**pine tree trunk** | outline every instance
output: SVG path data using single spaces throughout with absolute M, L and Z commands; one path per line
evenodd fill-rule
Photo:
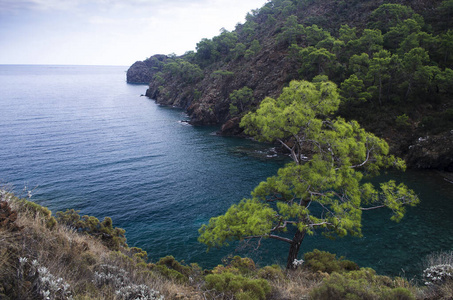
M 301 244 L 304 238 L 306 232 L 304 231 L 299 231 L 299 229 L 296 233 L 290 246 L 287 263 L 287 269 L 294 269 L 298 268 L 293 263 L 296 258 L 297 260 L 298 253 L 300 249 Z

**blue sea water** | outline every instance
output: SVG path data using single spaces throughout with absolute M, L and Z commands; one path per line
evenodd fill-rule
M 259 182 L 274 174 L 287 160 L 283 157 L 275 157 L 270 146 L 241 139 L 215 136 L 216 127 L 193 127 L 184 122 L 187 118 L 183 111 L 157 105 L 154 101 L 142 96 L 147 86 L 126 84 L 125 78 L 127 67 L 0 65 L 0 183 L 12 185 L 18 195 L 23 189 L 32 191 L 34 201 L 48 207 L 54 212 L 72 208 L 101 219 L 107 215 L 113 219 L 114 225 L 125 229 L 129 245 L 145 249 L 153 261 L 170 254 L 187 262 L 197 262 L 204 267 L 212 267 L 222 262 L 221 258 L 229 254 L 250 255 L 262 264 L 285 263 L 288 246 L 277 241 L 266 241 L 262 251 L 257 252 L 249 248 L 238 250 L 233 247 L 213 249 L 207 254 L 205 246 L 197 242 L 198 228 L 212 217 L 225 212 L 228 207 L 246 197 Z M 388 211 L 368 212 L 364 215 L 363 239 L 347 238 L 331 241 L 318 235 L 307 237 L 302 246 L 302 253 L 316 248 L 336 253 L 385 274 L 397 275 L 403 272 L 410 277 L 419 275 L 424 257 L 433 252 L 453 249 L 453 185 L 445 181 L 435 172 L 413 172 L 384 174 L 383 179 L 393 178 L 405 182 L 418 193 L 422 201 L 420 206 L 408 209 L 407 216 L 399 223 L 390 222 Z

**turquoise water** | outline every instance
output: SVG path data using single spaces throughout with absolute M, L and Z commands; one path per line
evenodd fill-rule
M 197 229 L 211 217 L 221 214 L 232 204 L 247 196 L 259 182 L 272 175 L 284 164 L 285 158 L 274 156 L 271 147 L 242 139 L 219 137 L 214 134 L 216 127 L 193 127 L 184 122 L 188 117 L 180 110 L 156 105 L 152 100 L 141 96 L 147 88 L 142 85 L 130 85 L 125 82 L 125 67 L 61 66 L 0 66 L 0 183 L 12 185 L 19 195 L 25 187 L 33 190 L 33 200 L 55 211 L 72 208 L 101 219 L 105 216 L 113 217 L 114 225 L 125 229 L 129 245 L 144 248 L 154 261 L 168 253 L 185 262 L 197 262 L 207 268 L 221 263 L 221 258 L 230 253 L 251 256 L 261 263 L 285 263 L 288 245 L 275 241 L 268 241 L 259 253 L 250 248 L 238 250 L 233 247 L 205 252 L 206 248 L 197 242 Z M 367 212 L 364 218 L 363 239 L 349 238 L 333 241 L 316 236 L 306 238 L 301 251 L 309 251 L 315 248 L 334 252 L 386 274 L 397 275 L 404 271 L 407 276 L 419 275 L 423 258 L 431 252 L 453 249 L 453 187 L 434 172 L 408 172 L 404 174 L 391 173 L 383 176 L 404 181 L 420 195 L 422 203 L 419 207 L 409 209 L 406 218 L 398 224 L 390 222 L 386 211 Z

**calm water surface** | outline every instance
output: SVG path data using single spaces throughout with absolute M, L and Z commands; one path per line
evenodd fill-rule
M 129 245 L 144 248 L 153 260 L 169 254 L 187 262 L 197 262 L 207 268 L 221 263 L 221 258 L 229 253 L 249 255 L 262 263 L 284 263 L 288 245 L 277 242 L 267 242 L 264 251 L 256 252 L 246 249 L 236 253 L 234 247 L 205 252 L 206 248 L 197 242 L 198 228 L 212 217 L 223 213 L 231 204 L 249 196 L 250 192 L 259 182 L 272 175 L 284 164 L 285 158 L 273 157 L 271 149 L 267 146 L 240 139 L 214 136 L 215 128 L 189 126 L 183 121 L 188 117 L 180 110 L 158 106 L 152 100 L 140 96 L 147 88 L 142 85 L 130 85 L 125 82 L 125 67 L 61 66 L 0 66 L 0 183 L 13 185 L 19 195 L 25 186 L 33 191 L 33 200 L 56 211 L 72 208 L 101 219 L 105 216 L 113 217 L 114 225 L 125 229 Z M 434 172 L 407 172 L 383 175 L 384 179 L 393 178 L 405 182 L 418 193 L 422 200 L 420 207 L 409 209 L 406 218 L 400 223 L 389 222 L 387 211 L 367 212 L 364 217 L 363 239 L 352 238 L 330 241 L 318 236 L 309 237 L 303 242 L 303 252 L 316 248 L 344 255 L 364 266 L 372 267 L 385 274 L 414 276 L 419 274 L 423 258 L 432 251 L 453 250 L 453 187 Z

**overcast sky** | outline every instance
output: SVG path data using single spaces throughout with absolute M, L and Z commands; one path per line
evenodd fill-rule
M 155 54 L 166 54 L 175 53 L 179 56 L 189 50 L 195 50 L 196 44 L 203 38 L 211 38 L 219 34 L 222 27 L 232 31 L 237 23 L 244 23 L 247 12 L 265 5 L 266 0 L 0 0 L 0 64 L 64 64 L 87 65 L 130 65 L 138 60 L 142 60 Z

